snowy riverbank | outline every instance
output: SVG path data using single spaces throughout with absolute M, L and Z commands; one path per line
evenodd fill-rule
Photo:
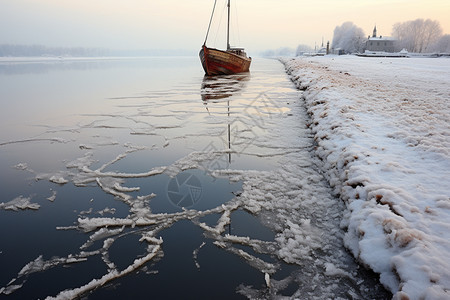
M 413 58 L 409 59 L 363 58 L 351 56 L 328 56 L 310 58 L 284 59 L 287 71 L 300 90 L 305 90 L 303 95 L 311 120 L 310 126 L 315 136 L 316 152 L 321 159 L 326 176 L 335 193 L 346 203 L 346 211 L 341 225 L 346 231 L 345 244 L 358 259 L 380 274 L 380 281 L 399 299 L 448 299 L 450 295 L 450 126 L 450 59 Z

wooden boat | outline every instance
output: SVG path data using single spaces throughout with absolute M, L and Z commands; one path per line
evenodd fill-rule
M 208 36 L 211 23 L 214 13 L 216 2 L 215 2 L 205 41 L 199 54 L 202 65 L 206 75 L 226 75 L 240 73 L 249 71 L 250 66 L 252 59 L 247 56 L 243 48 L 232 48 L 229 41 L 230 15 L 230 0 L 228 0 L 228 14 L 227 37 L 227 50 L 221 50 L 207 47 L 206 43 Z

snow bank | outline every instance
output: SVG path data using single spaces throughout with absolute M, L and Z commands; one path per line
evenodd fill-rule
M 303 93 L 304 101 L 311 119 L 309 126 L 314 134 L 315 152 L 322 161 L 322 167 L 333 190 L 346 204 L 345 216 L 340 226 L 346 229 L 345 242 L 356 258 L 380 274 L 380 281 L 399 299 L 450 299 L 450 165 L 450 60 L 418 58 L 410 59 L 386 59 L 326 56 L 327 57 L 287 59 L 283 61 L 292 80 Z M 327 264 L 327 272 L 335 273 L 336 268 Z

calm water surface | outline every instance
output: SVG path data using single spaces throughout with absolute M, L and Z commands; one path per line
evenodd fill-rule
M 277 127 L 278 119 L 292 115 L 289 102 L 300 97 L 285 75 L 281 64 L 274 60 L 254 59 L 251 74 L 206 78 L 196 57 L 167 58 L 37 61 L 0 63 L 0 188 L 0 263 L 2 267 L 0 278 L 1 297 L 20 299 L 42 299 L 67 291 L 69 297 L 86 296 L 90 299 L 132 298 L 213 299 L 245 298 L 236 290 L 242 285 L 265 290 L 264 267 L 258 266 L 258 258 L 279 267 L 272 277 L 280 280 L 299 268 L 281 261 L 270 252 L 276 232 L 262 225 L 261 217 L 239 207 L 239 196 L 243 188 L 242 179 L 219 175 L 218 170 L 251 170 L 261 172 L 276 169 L 282 156 L 277 148 L 277 135 L 268 135 L 268 129 Z M 269 249 L 259 250 L 244 241 L 233 242 L 230 237 L 247 237 L 259 241 Z M 290 295 L 297 290 L 298 284 L 288 284 L 278 294 Z

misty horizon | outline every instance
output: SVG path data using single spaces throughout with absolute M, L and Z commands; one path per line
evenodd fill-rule
M 0 44 L 0 57 L 143 57 L 166 56 L 197 56 L 199 50 L 189 49 L 159 49 L 155 48 L 151 49 L 114 49 L 98 47 L 80 47 L 76 46 L 72 47 L 54 47 L 50 46 L 33 44 L 33 45 L 22 44 L 18 45 L 6 44 Z M 270 56 L 291 56 L 295 54 L 295 48 L 287 47 L 281 47 L 274 49 L 261 49 L 252 51 L 251 56 L 261 56 L 265 57 Z
M 0 44 L 0 57 L 25 57 L 29 56 L 42 57 L 66 56 L 73 57 L 87 57 L 124 56 L 189 56 L 198 55 L 197 51 L 186 49 L 155 49 L 157 48 L 150 49 L 115 49 L 99 47 L 81 47 L 77 46 L 71 47 L 52 47 L 50 46 L 33 44 L 33 45 L 22 44 L 18 45 L 6 44 Z
M 0 11 L 0 44 L 17 45 L 44 45 L 48 47 L 68 47 L 78 46 L 89 48 L 99 48 L 125 50 L 129 49 L 174 51 L 180 49 L 196 55 L 204 40 L 214 1 L 201 0 L 183 1 L 150 1 L 132 0 L 128 1 L 110 0 L 88 1 L 17 0 L 4 2 Z M 312 1 L 306 2 L 293 0 L 277 1 L 267 0 L 256 3 L 249 1 L 233 1 L 231 15 L 231 42 L 233 46 L 244 47 L 249 54 L 282 47 L 295 48 L 301 43 L 312 47 L 321 43 L 322 38 L 326 41 L 331 41 L 335 27 L 347 21 L 352 21 L 369 35 L 375 23 L 383 36 L 391 34 L 394 23 L 420 18 L 436 20 L 441 23 L 444 34 L 450 34 L 450 7 L 446 1 L 438 0 L 423 2 L 419 0 L 409 1 L 407 6 L 403 1 L 364 1 L 348 0 L 337 2 L 329 0 Z M 226 1 L 219 1 L 208 45 L 220 49 L 226 46 L 225 32 L 226 28 L 224 13 Z

